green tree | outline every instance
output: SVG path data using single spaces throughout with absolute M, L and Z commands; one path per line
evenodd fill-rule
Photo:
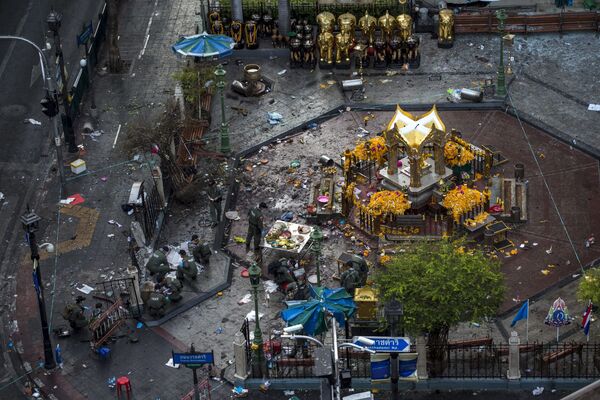
M 174 79 L 180 83 L 182 90 L 186 106 L 186 115 L 191 115 L 193 118 L 197 109 L 200 113 L 199 118 L 202 119 L 202 111 L 199 107 L 201 97 L 208 92 L 207 82 L 208 82 L 214 79 L 213 73 L 214 67 L 210 64 L 199 65 L 187 66 L 173 75 Z M 210 110 L 203 110 L 208 112 Z
M 441 240 L 434 242 L 421 241 L 408 243 L 383 267 L 375 273 L 374 280 L 384 300 L 396 299 L 402 303 L 404 311 L 402 325 L 407 332 L 414 335 L 428 334 L 429 355 L 433 363 L 431 373 L 441 372 L 445 359 L 449 328 L 461 322 L 481 320 L 494 315 L 503 298 L 504 287 L 499 261 L 491 258 L 479 248 L 465 250 L 466 244 L 464 240 Z
M 593 268 L 586 271 L 585 275 L 580 281 L 577 293 L 578 300 L 587 304 L 590 299 L 594 305 L 600 305 L 600 268 Z

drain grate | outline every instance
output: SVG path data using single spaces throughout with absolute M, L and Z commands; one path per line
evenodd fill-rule
M 441 75 L 437 74 L 435 75 L 431 75 L 428 77 L 429 81 L 441 81 Z

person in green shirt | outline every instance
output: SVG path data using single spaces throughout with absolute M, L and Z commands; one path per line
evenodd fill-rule
M 221 205 L 222 197 L 221 192 L 218 187 L 214 179 L 209 179 L 208 184 L 206 191 L 209 201 L 209 209 L 211 218 L 212 226 L 216 226 L 220 222 L 221 216 Z
M 162 280 L 163 276 L 170 271 L 170 267 L 166 255 L 170 250 L 168 246 L 164 246 L 160 249 L 155 251 L 150 257 L 146 264 L 146 267 L 150 273 L 151 276 L 158 274 L 157 281 Z
M 180 250 L 179 253 L 182 259 L 177 269 L 177 279 L 182 280 L 186 279 L 191 280 L 196 280 L 198 272 L 197 264 L 194 260 L 193 256 L 188 256 L 185 250 Z
M 262 210 L 267 208 L 266 203 L 262 202 L 257 206 L 249 210 L 248 215 L 248 231 L 246 239 L 246 249 L 247 253 L 250 250 L 251 242 L 254 241 L 254 250 L 258 251 L 262 237 L 263 223 L 263 219 Z
M 208 242 L 201 242 L 198 236 L 194 234 L 191 241 L 188 246 L 192 252 L 195 261 L 203 264 L 204 265 L 208 265 L 210 261 L 210 257 L 212 253 L 212 250 Z

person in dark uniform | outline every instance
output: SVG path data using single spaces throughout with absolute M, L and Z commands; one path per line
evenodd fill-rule
M 168 246 L 164 246 L 160 249 L 155 251 L 150 257 L 147 263 L 146 262 L 146 267 L 150 273 L 151 276 L 158 274 L 157 281 L 161 281 L 165 274 L 169 272 L 170 268 L 166 255 L 170 250 Z
M 157 318 L 162 318 L 165 313 L 167 302 L 165 297 L 162 293 L 156 292 L 150 293 L 150 295 L 146 303 L 147 309 L 148 307 L 148 312 L 152 317 Z
M 180 250 L 179 253 L 182 259 L 177 269 L 177 279 L 182 280 L 186 279 L 191 280 L 196 280 L 198 272 L 197 264 L 194 260 L 193 256 L 188 256 L 185 250 Z
M 269 264 L 268 269 L 269 273 L 273 276 L 275 282 L 282 291 L 287 295 L 287 294 L 295 292 L 298 286 L 296 278 L 293 272 L 291 271 L 289 262 L 286 258 L 282 258 Z
M 168 296 L 167 294 L 168 299 L 172 302 L 179 302 L 182 298 L 181 292 L 183 287 L 182 283 L 179 279 L 170 277 L 165 277 L 162 283 L 163 287 L 165 287 L 168 291 Z
M 358 271 L 356 271 L 351 265 L 347 270 L 343 272 L 340 278 L 341 282 L 341 286 L 350 294 L 354 297 L 355 289 L 360 286 L 360 275 Z
M 349 267 L 352 267 L 356 271 L 357 271 L 359 275 L 359 279 L 360 283 L 358 287 L 365 286 L 367 281 L 369 269 L 368 265 L 364 257 L 357 255 L 352 255 L 351 259 L 345 264 Z
M 252 240 L 254 240 L 254 250 L 258 252 L 262 236 L 263 224 L 263 220 L 262 209 L 267 209 L 267 203 L 261 202 L 258 206 L 249 210 L 248 215 L 248 231 L 246 239 L 246 251 L 249 252 Z
M 209 179 L 207 188 L 206 192 L 209 200 L 209 209 L 211 218 L 212 226 L 216 226 L 220 221 L 221 217 L 221 207 L 222 195 L 214 179 Z
M 85 299 L 86 297 L 78 296 L 73 304 L 68 304 L 64 309 L 62 315 L 64 319 L 68 321 L 70 325 L 73 330 L 78 330 L 88 325 L 88 321 L 84 314 L 84 308 L 81 304 Z
M 194 234 L 190 243 L 188 247 L 190 247 L 191 251 L 195 261 L 204 265 L 208 265 L 210 261 L 210 257 L 212 253 L 212 250 L 208 242 L 201 242 L 198 236 Z

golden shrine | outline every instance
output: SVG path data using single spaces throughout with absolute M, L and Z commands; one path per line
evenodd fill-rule
M 350 222 L 370 234 L 379 235 L 442 237 L 454 233 L 459 226 L 469 230 L 477 230 L 492 221 L 486 211 L 489 205 L 489 191 L 482 178 L 489 178 L 493 155 L 487 150 L 481 149 L 463 140 L 455 129 L 448 132 L 435 107 L 420 116 L 412 115 L 398 106 L 381 135 L 358 143 L 354 149 L 344 151 L 343 158 L 344 184 L 342 194 L 342 212 Z

